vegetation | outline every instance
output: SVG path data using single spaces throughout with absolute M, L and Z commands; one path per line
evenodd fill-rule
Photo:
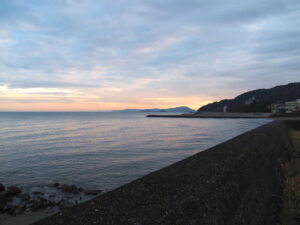
M 270 89 L 259 89 L 247 92 L 242 94 L 238 96 L 233 99 L 228 99 L 222 100 L 218 102 L 211 103 L 200 108 L 198 111 L 222 112 L 224 107 L 227 106 L 227 111 L 232 112 L 270 112 L 270 104 L 275 103 L 282 103 L 288 101 L 293 101 L 300 98 L 300 82 L 297 83 L 291 83 L 286 85 L 278 86 L 274 87 Z M 244 103 L 254 96 L 256 100 L 251 104 L 247 105 Z
M 281 215 L 281 225 L 293 225 L 300 224 L 300 130 L 295 130 L 290 130 L 290 135 L 292 140 L 293 146 L 293 151 L 289 153 L 290 157 L 289 161 L 283 165 L 283 171 L 286 181 L 284 191 L 283 201 L 283 205 Z

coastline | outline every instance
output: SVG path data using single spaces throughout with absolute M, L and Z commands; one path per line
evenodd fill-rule
M 36 186 L 31 188 L 30 190 L 15 186 L 10 186 L 6 187 L 2 184 L 0 184 L 1 189 L 0 192 L 0 225 L 27 225 L 41 219 L 56 213 L 59 213 L 62 209 L 71 207 L 89 200 L 98 195 L 102 194 L 103 190 L 98 190 L 84 189 L 75 185 L 60 184 L 56 181 L 55 183 Z
M 154 118 L 203 118 L 210 119 L 208 118 L 215 119 L 263 119 L 282 120 L 296 120 L 300 119 L 300 117 L 298 114 L 297 116 L 292 114 L 290 115 L 273 115 L 270 113 L 245 113 L 225 112 L 227 113 L 221 112 L 197 112 L 199 113 L 191 114 L 164 114 L 166 115 L 158 114 L 150 114 L 145 117 Z
M 171 125 L 169 119 L 162 121 L 145 118 L 145 114 L 133 114 L 128 121 L 131 126 L 132 121 L 136 121 L 136 116 L 142 122 L 140 127 L 146 130 L 151 130 L 153 126 L 153 132 L 146 131 L 139 134 L 134 134 L 137 132 L 132 132 L 132 137 L 137 138 L 142 137 L 146 144 L 150 139 L 153 144 L 146 146 L 145 150 L 141 151 L 139 149 L 139 145 L 132 145 L 128 150 L 137 153 L 133 155 L 136 159 L 139 152 L 129 149 L 136 149 L 143 154 L 147 154 L 147 150 L 158 152 L 153 156 L 154 160 L 149 160 L 149 157 L 146 157 L 146 163 L 134 164 L 133 160 L 129 160 L 129 163 L 122 167 L 125 168 L 119 172 L 123 176 L 112 174 L 103 179 L 101 178 L 101 174 L 105 174 L 107 171 L 99 170 L 95 164 L 93 166 L 90 174 L 84 171 L 84 166 L 78 168 L 76 164 L 69 164 L 68 168 L 76 174 L 82 175 L 87 178 L 83 183 L 79 178 L 72 178 L 73 172 L 70 174 L 70 178 L 63 180 L 59 178 L 61 172 L 65 172 L 65 170 L 59 171 L 52 175 L 56 175 L 57 179 L 53 178 L 51 173 L 45 174 L 39 178 L 39 174 L 41 170 L 33 164 L 29 168 L 35 168 L 32 172 L 18 167 L 18 162 L 15 166 L 5 167 L 1 174 L 1 176 L 5 178 L 0 181 L 6 188 L 13 185 L 22 189 L 22 193 L 35 192 L 43 192 L 35 195 L 36 198 L 41 197 L 42 202 L 41 206 L 47 205 L 45 199 L 52 205 L 58 204 L 58 200 L 53 204 L 54 198 L 49 196 L 53 194 L 57 195 L 59 190 L 53 188 L 55 183 L 74 185 L 87 189 L 91 189 L 98 188 L 104 190 L 112 190 L 149 173 L 157 170 L 187 157 L 231 138 L 248 130 L 252 129 L 268 122 L 268 120 L 258 120 L 254 121 L 248 120 L 238 120 L 234 121 L 230 120 L 204 120 L 200 123 L 194 123 L 194 121 L 173 120 Z M 52 132 L 47 133 L 52 125 L 47 126 L 47 131 L 45 134 L 42 129 L 37 130 L 44 141 L 39 143 L 39 149 L 48 149 L 52 146 L 50 142 L 48 145 L 48 137 L 52 138 L 51 133 L 57 134 L 57 137 L 61 139 L 66 137 L 56 130 Z M 11 208 L 13 202 L 18 208 L 24 203 L 19 204 L 14 201 L 8 201 L 8 207 L 2 207 L 3 211 L 13 215 L 20 216 L 19 211 Z M 15 141 L 10 145 L 15 146 L 18 141 L 21 145 L 24 140 L 31 140 L 31 137 L 22 138 L 15 139 L 13 135 L 5 148 L 9 149 L 11 140 Z M 49 160 L 51 168 L 55 165 L 58 165 L 64 162 L 57 158 L 53 151 L 53 157 Z M 111 188 L 104 186 L 113 180 L 118 176 L 120 177 L 118 181 L 119 183 Z M 92 141 L 95 137 L 104 136 L 100 132 L 95 132 L 90 136 Z M 166 140 L 166 144 L 161 145 L 159 140 L 164 140 L 164 137 L 172 137 L 171 141 Z M 120 149 L 127 150 L 126 145 L 126 142 L 120 144 Z M 41 157 L 34 157 L 38 163 L 45 162 Z M 97 156 L 95 159 L 96 163 L 101 164 L 101 157 Z M 77 158 L 70 155 L 72 159 L 78 159 L 82 162 L 84 161 L 83 157 Z M 48 125 L 44 121 L 40 120 L 36 124 L 40 125 L 41 124 Z M 58 144 L 53 149 L 61 149 L 62 143 Z M 134 177 L 129 178 L 132 173 L 139 173 L 139 175 Z M 75 125 L 77 120 L 81 123 L 81 117 L 73 120 Z M 64 127 L 64 123 L 58 123 L 56 127 Z M 163 126 L 163 130 L 160 130 L 160 126 L 165 123 L 168 127 Z M 6 157 L 1 157 L 2 161 L 5 165 Z M 87 167 L 89 168 L 91 164 L 91 161 L 86 161 L 88 163 Z M 157 132 L 161 134 L 158 138 L 152 134 L 157 135 Z M 92 186 L 90 181 L 95 182 L 96 185 Z M 128 179 L 124 182 L 119 182 L 122 179 Z M 72 148 L 71 153 L 73 152 L 77 145 Z M 22 161 L 22 165 L 26 165 L 26 161 Z M 105 123 L 110 125 L 110 119 Z M 29 131 L 34 131 L 34 125 Z M 191 136 L 195 136 L 197 138 L 190 139 Z M 126 151 L 126 157 L 130 153 Z M 164 163 L 160 164 L 159 165 L 159 160 Z M 150 164 L 152 168 L 146 167 Z M 66 134 L 68 135 L 73 134 L 68 132 Z M 181 130 L 179 124 L 183 126 Z M 111 140 L 116 140 L 119 138 L 114 138 Z M 116 134 L 123 133 L 118 131 Z M 133 124 L 134 127 L 139 124 Z M 37 148 L 33 146 L 32 150 Z M 138 158 L 139 160 L 143 160 L 143 158 Z M 134 165 L 138 165 L 140 167 L 135 167 Z M 44 114 L 40 116 L 46 117 Z M 54 120 L 58 120 L 56 116 Z M 102 121 L 101 117 L 98 121 Z M 58 129 L 63 131 L 66 129 Z M 142 129 L 134 129 L 138 131 Z M 28 147 L 24 146 L 24 150 Z M 32 151 L 37 153 L 40 151 Z M 9 179 L 5 179 L 6 175 Z M 136 141 L 131 142 L 136 144 Z M 91 127 L 89 126 L 83 125 L 86 127 Z M 28 132 L 21 132 L 26 134 Z M 34 134 L 32 138 L 36 137 Z M 65 155 L 67 152 L 63 151 Z M 112 168 L 113 164 L 109 167 Z M 54 167 L 55 168 L 59 169 L 59 167 Z M 126 175 L 127 171 L 129 176 Z M 80 204 L 82 201 L 78 201 Z M 65 139 L 67 142 L 68 138 Z
M 267 119 L 272 118 L 270 113 L 233 113 L 229 112 L 225 113 L 221 112 L 197 112 L 199 113 L 191 114 L 185 114 L 171 115 L 151 114 L 147 115 L 147 117 L 154 117 L 173 118 L 206 118 L 223 119 L 227 119 L 225 118 L 232 119 L 236 119 L 234 118 L 240 119 L 244 119 L 242 118 L 249 119 L 258 119 L 262 118 L 263 119 Z
M 295 122 L 279 121 L 274 121 L 238 136 L 230 140 L 152 173 L 93 199 L 74 207 L 65 209 L 60 213 L 46 218 L 34 223 L 35 225 L 66 224 L 74 225 L 85 224 L 154 224 L 196 224 L 201 223 L 206 224 L 214 220 L 214 224 L 274 224 L 279 221 L 282 193 L 284 182 L 283 178 L 280 174 L 282 162 L 287 161 L 287 153 L 292 147 L 289 135 L 289 123 Z

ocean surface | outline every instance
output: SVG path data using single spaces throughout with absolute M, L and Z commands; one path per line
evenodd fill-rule
M 118 187 L 144 175 L 220 143 L 246 131 L 257 127 L 268 122 L 268 120 L 260 119 L 199 119 L 177 118 L 146 118 L 144 113 L 108 113 L 100 112 L 52 113 L 24 112 L 4 113 L 3 111 L 0 115 L 0 183 L 7 185 L 17 185 L 24 187 L 49 184 L 55 181 L 62 183 L 75 184 L 85 188 L 92 188 L 108 190 Z

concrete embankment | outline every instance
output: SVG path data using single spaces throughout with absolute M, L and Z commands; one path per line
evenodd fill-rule
M 293 148 L 289 133 L 291 121 L 275 121 L 241 135 L 228 141 L 145 176 L 130 183 L 80 205 L 64 210 L 60 213 L 39 221 L 34 225 L 52 225 L 56 224 L 73 225 L 90 225 L 94 224 L 109 225 L 152 225 L 156 224 L 167 225 L 190 225 L 194 224 L 209 225 L 274 225 L 279 222 L 285 181 L 282 171 L 282 165 L 288 158 L 288 154 Z

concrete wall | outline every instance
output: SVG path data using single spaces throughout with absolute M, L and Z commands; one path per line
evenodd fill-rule
M 80 205 L 63 211 L 63 215 L 55 215 L 36 223 L 45 225 L 56 224 L 101 224 L 106 225 L 115 224 L 124 225 L 128 224 L 137 225 L 153 225 L 157 224 L 166 225 L 191 225 L 195 224 L 208 225 L 241 225 L 245 224 L 258 225 L 273 225 L 279 220 L 283 181 L 281 173 L 281 165 L 286 158 L 287 153 L 292 148 L 288 132 L 288 127 L 284 121 L 275 121 L 234 138 L 228 141 L 150 174 L 121 187 Z

